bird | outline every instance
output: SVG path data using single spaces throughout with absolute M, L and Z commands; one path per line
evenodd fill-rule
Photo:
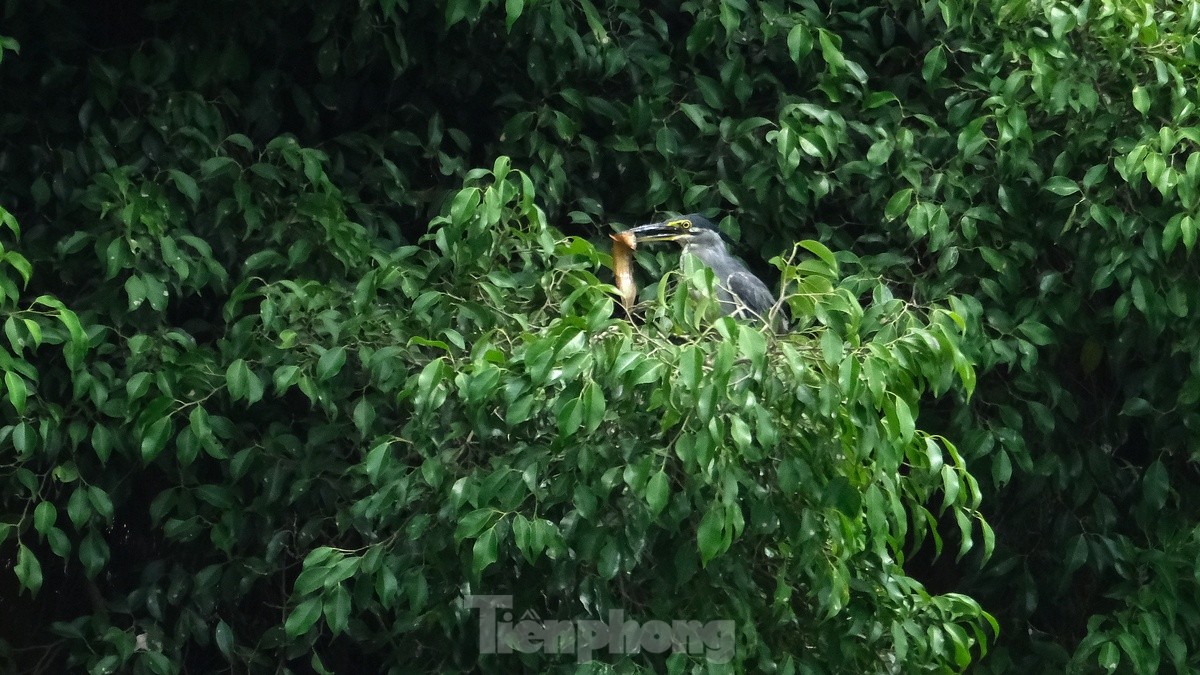
M 731 254 L 717 226 L 701 214 L 691 214 L 681 217 L 634 227 L 630 231 L 638 244 L 652 242 L 673 241 L 681 244 L 683 254 L 693 256 L 713 271 L 716 281 L 716 292 L 721 314 L 740 319 L 755 319 L 765 322 L 770 318 L 776 299 L 764 282 L 752 273 L 743 262 Z M 786 321 L 777 314 L 774 327 L 778 330 L 787 331 Z

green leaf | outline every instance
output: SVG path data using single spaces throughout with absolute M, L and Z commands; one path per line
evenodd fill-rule
M 276 393 L 282 393 L 298 381 L 301 373 L 301 368 L 293 364 L 279 366 L 275 371 L 273 377 L 274 385 L 276 389 Z
M 1043 184 L 1043 188 L 1055 194 L 1063 196 L 1079 192 L 1079 186 L 1072 180 L 1063 176 L 1055 176 L 1050 178 Z
M 197 404 L 192 410 L 189 416 L 189 427 L 198 439 L 207 439 L 213 436 L 210 417 L 203 405 Z
M 821 50 L 822 56 L 826 62 L 831 71 L 840 71 L 844 69 L 846 64 L 844 56 L 839 47 L 840 39 L 829 31 L 823 28 L 818 30 L 818 40 Z
M 318 360 L 316 371 L 318 381 L 325 381 L 333 377 L 341 370 L 345 363 L 347 358 L 345 347 L 339 345 L 325 351 Z
M 84 567 L 85 575 L 89 578 L 93 578 L 104 568 L 108 561 L 110 552 L 107 544 L 96 529 L 90 529 L 80 543 L 78 554 L 80 561 Z
M 678 375 L 679 381 L 683 387 L 690 391 L 696 391 L 702 378 L 704 358 L 701 349 L 694 345 L 689 345 L 680 353 L 678 368 Z
M 1164 464 L 1159 460 L 1155 460 L 1145 471 L 1142 481 L 1142 488 L 1144 499 L 1151 509 L 1157 511 L 1163 508 L 1166 504 L 1170 488 L 1170 483 L 1167 471 Z
M 893 395 L 893 403 L 896 417 L 898 424 L 898 431 L 902 441 L 906 443 L 910 442 L 913 438 L 915 433 L 915 425 L 913 417 L 908 404 L 901 398 L 897 395 Z
M 216 156 L 204 160 L 200 165 L 201 176 L 206 179 L 223 172 L 228 168 L 233 168 L 238 165 L 232 158 L 224 156 Z
M 536 401 L 534 395 L 530 394 L 517 399 L 505 412 L 505 423 L 509 426 L 514 426 L 523 422 L 529 419 L 532 412 L 532 408 Z
M 457 193 L 451 204 L 450 213 L 451 221 L 456 225 L 463 226 L 473 217 L 481 201 L 479 189 L 475 188 L 468 188 Z
M 790 29 L 787 36 L 787 43 L 790 57 L 793 62 L 798 64 L 811 52 L 813 45 L 813 41 L 811 33 L 805 25 L 801 24 L 797 24 Z
M 145 462 L 152 462 L 165 447 L 173 431 L 170 416 L 159 419 L 147 427 L 143 434 L 140 444 L 140 449 L 142 457 Z
M 1070 11 L 1059 5 L 1053 5 L 1049 11 L 1049 18 L 1052 36 L 1056 39 L 1061 39 L 1064 35 L 1075 27 L 1076 19 L 1074 12 Z
M 1120 662 L 1120 650 L 1114 642 L 1109 641 L 1103 644 L 1098 653 L 1098 662 L 1100 666 L 1110 673 L 1116 670 Z
M 72 462 L 68 461 L 55 467 L 52 474 L 57 481 L 64 483 L 69 483 L 73 482 L 79 478 L 78 467 Z
M 890 139 L 885 138 L 875 142 L 869 149 L 866 156 L 868 162 L 875 166 L 881 166 L 886 164 L 891 155 L 894 150 L 894 142 Z
M 912 200 L 913 192 L 913 188 L 904 188 L 896 193 L 890 198 L 885 207 L 885 216 L 889 219 L 896 219 L 906 212 Z
M 758 325 L 739 323 L 737 329 L 737 350 L 739 355 L 749 361 L 753 369 L 758 370 L 763 368 L 767 353 L 767 341 Z
M 40 562 L 29 548 L 22 543 L 18 543 L 17 560 L 14 570 L 21 588 L 29 590 L 31 595 L 36 596 L 42 584 L 43 578 Z
M 234 361 L 227 367 L 225 375 L 226 379 L 226 386 L 232 400 L 237 401 L 246 397 L 249 389 L 249 381 L 251 374 L 249 369 L 244 360 L 239 358 Z
M 87 486 L 87 494 L 88 500 L 91 505 L 93 512 L 100 516 L 107 523 L 111 524 L 115 513 L 114 506 L 108 494 L 101 487 L 94 485 Z
M 288 636 L 295 637 L 305 634 L 312 628 L 320 617 L 322 608 L 322 601 L 320 597 L 312 597 L 300 603 L 289 615 L 285 622 L 285 631 Z
M 606 409 L 606 402 L 601 388 L 594 382 L 589 382 L 584 388 L 580 399 L 581 403 L 580 407 L 583 419 L 586 423 L 586 431 L 590 433 L 596 431 L 604 420 Z
M 331 565 L 318 563 L 310 564 L 303 564 L 303 570 L 297 577 L 293 587 L 293 593 L 297 595 L 308 595 L 325 586 L 327 577 L 331 574 Z
M 195 180 L 190 176 L 176 169 L 169 169 L 168 172 L 176 186 L 185 197 L 195 206 L 199 202 L 200 194 L 199 188 Z
M 231 629 L 227 623 L 223 620 L 218 620 L 214 633 L 215 643 L 222 654 L 228 658 L 232 659 L 233 655 L 234 641 Z
M 43 535 L 48 534 L 51 528 L 53 528 L 57 518 L 57 510 L 52 502 L 43 501 L 38 504 L 34 511 L 34 525 L 36 530 Z
M 1135 307 L 1140 311 L 1144 313 L 1148 311 L 1147 297 L 1147 293 L 1145 281 L 1145 277 L 1138 276 L 1134 278 L 1130 288 L 1130 296 Z
M 579 0 L 579 3 L 584 13 L 585 18 L 594 37 L 600 44 L 606 44 L 610 41 L 601 19 L 601 15 L 591 0 Z
M 51 549 L 53 553 L 64 560 L 67 560 L 70 556 L 72 548 L 71 542 L 63 530 L 56 527 L 51 527 L 47 533 L 47 538 Z
M 647 482 L 645 495 L 651 514 L 656 517 L 661 513 L 668 503 L 669 497 L 669 480 L 665 472 L 661 469 L 651 477 Z
M 1150 98 L 1148 93 L 1145 88 L 1140 85 L 1134 85 L 1132 92 L 1133 104 L 1136 110 L 1144 115 L 1148 113 L 1150 106 Z
M 539 540 L 538 529 L 533 522 L 518 512 L 513 518 L 512 525 L 514 541 L 525 557 L 528 562 L 534 562 L 543 550 L 545 541 Z
M 924 58 L 922 70 L 922 75 L 926 82 L 933 83 L 945 70 L 947 64 L 945 50 L 943 45 L 939 44 L 929 51 Z
M 832 251 L 823 244 L 815 240 L 803 240 L 799 242 L 799 246 L 807 250 L 815 255 L 828 266 L 831 274 L 838 275 L 838 264 Z
M 347 629 L 351 608 L 351 595 L 342 584 L 338 584 L 334 589 L 327 594 L 324 603 L 324 613 L 332 635 L 338 635 Z
M 844 344 L 841 338 L 831 329 L 826 329 L 823 333 L 820 341 L 820 345 L 825 363 L 829 365 L 833 365 L 839 363 L 842 359 L 844 351 Z
M 128 299 L 128 307 L 131 311 L 136 309 L 142 305 L 146 298 L 147 291 L 145 283 L 139 275 L 134 274 L 126 279 L 124 286 Z
M 20 237 L 21 233 L 18 222 L 11 212 L 0 206 L 0 224 L 2 224 L 10 230 L 15 237 Z M 0 35 L 0 40 L 5 39 Z M 0 56 L 2 56 L 2 51 L 0 51 Z
M 67 510 L 69 518 L 75 526 L 77 530 L 81 530 L 87 523 L 90 519 L 92 512 L 92 508 L 87 495 L 86 487 L 81 486 L 74 491 L 68 501 Z
M 454 534 L 454 540 L 460 542 L 469 538 L 475 538 L 491 523 L 497 514 L 493 508 L 480 508 L 464 515 L 460 518 Z
M 1073 572 L 1081 567 L 1086 562 L 1088 554 L 1088 548 L 1086 539 L 1083 534 L 1077 534 L 1066 548 L 1066 554 L 1064 562 L 1065 566 L 1065 570 L 1068 574 Z
M 719 505 L 712 505 L 702 519 L 697 530 L 697 542 L 702 561 L 705 566 L 710 561 L 725 550 L 727 546 L 723 532 L 724 522 L 724 508 Z
M 739 416 L 733 416 L 730 420 L 730 433 L 736 447 L 742 452 L 747 452 L 753 443 L 753 437 L 749 425 Z
M 1181 238 L 1186 248 L 1189 253 L 1193 250 L 1197 237 L 1198 230 L 1195 219 L 1190 215 L 1186 215 L 1180 221 Z
M 23 284 L 23 288 L 27 286 L 32 277 L 32 267 L 28 260 L 22 255 L 14 251 L 11 251 L 3 255 L 4 260 L 18 272 L 22 279 Z
M 9 400 L 18 414 L 24 414 L 25 410 L 28 393 L 24 379 L 14 371 L 9 371 L 5 373 L 4 380 L 8 395 Z
M 498 537 L 495 525 L 482 533 L 475 541 L 472 551 L 473 556 L 472 569 L 474 574 L 478 575 L 498 559 Z
M 532 521 L 533 533 L 533 542 L 535 554 L 551 546 L 551 544 L 561 538 L 559 531 L 555 525 L 544 519 L 539 518 Z M 550 556 L 554 555 L 552 550 Z
M 506 0 L 506 29 L 510 31 L 516 21 L 522 13 L 524 8 L 525 0 Z
M 369 431 L 376 418 L 376 413 L 374 407 L 368 398 L 364 397 L 355 405 L 352 414 L 352 418 L 357 429 L 364 435 Z
M 1050 345 L 1056 342 L 1055 337 L 1051 329 L 1044 325 L 1035 321 L 1026 321 L 1017 328 L 1032 342 L 1040 346 Z
M 995 534 L 993 528 L 985 521 L 981 517 L 979 521 L 984 543 L 983 554 L 983 561 L 985 562 L 990 559 L 995 549 Z
M 25 319 L 23 322 L 32 340 L 35 348 L 42 345 L 43 341 L 43 334 L 40 324 L 31 319 Z
M 597 571 L 600 577 L 606 581 L 614 578 L 620 569 L 620 563 L 621 559 L 619 550 L 613 541 L 609 540 L 600 551 L 597 563 Z
M 27 457 L 36 451 L 39 438 L 38 430 L 30 422 L 21 422 L 13 429 L 12 436 L 13 447 L 16 451 L 19 457 Z
M 127 395 L 131 401 L 137 400 L 143 396 L 148 392 L 151 381 L 151 373 L 143 371 L 135 374 L 126 382 L 126 391 Z
M 383 463 L 391 451 L 391 441 L 383 441 L 382 443 L 378 443 L 376 447 L 372 448 L 370 453 L 367 453 L 366 459 L 362 462 L 362 466 L 367 473 L 367 478 L 370 478 L 372 483 L 376 482 L 379 478 L 379 470 L 383 467 Z
M 943 510 L 952 506 L 956 503 L 961 489 L 961 482 L 957 470 L 952 465 L 943 465 L 940 472 L 942 480 L 944 495 Z
M 424 366 L 418 376 L 418 388 L 420 393 L 427 396 L 432 390 L 435 385 L 440 379 L 442 372 L 442 366 L 444 362 L 442 358 L 438 358 L 431 361 Z
M 570 437 L 575 434 L 582 424 L 583 418 L 583 406 L 580 398 L 572 398 L 565 401 L 559 411 L 557 417 L 557 425 L 559 437 L 565 439 Z

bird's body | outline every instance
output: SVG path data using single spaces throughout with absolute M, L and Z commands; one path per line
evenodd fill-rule
M 717 282 L 716 291 L 723 314 L 745 319 L 750 318 L 765 319 L 775 302 L 775 298 L 763 282 L 756 277 L 740 260 L 729 254 L 725 242 L 715 233 L 709 232 L 683 244 L 683 254 L 694 256 L 713 271 Z M 699 239 L 710 239 L 713 241 L 700 243 Z
M 716 291 L 722 314 L 742 319 L 757 319 L 765 322 L 770 319 L 776 299 L 764 283 L 757 277 L 738 259 L 731 255 L 719 231 L 712 222 L 700 215 L 695 214 L 676 219 L 637 227 L 632 230 L 638 242 L 675 241 L 682 245 L 683 254 L 693 256 L 714 272 Z M 786 329 L 781 317 L 775 317 L 775 327 Z

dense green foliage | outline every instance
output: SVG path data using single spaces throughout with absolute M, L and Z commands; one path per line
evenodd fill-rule
M 660 5 L 620 0 L 484 0 L 255 3 L 7 3 L 0 26 L 0 201 L 4 395 L 0 441 L 0 558 L 11 562 L 1 581 L 0 664 L 19 670 L 77 668 L 94 672 L 574 670 L 574 655 L 480 655 L 469 594 L 514 594 L 516 609 L 551 618 L 727 619 L 737 622 L 734 663 L 713 670 L 801 672 L 1191 672 L 1200 666 L 1200 555 L 1192 458 L 1200 388 L 1194 263 L 1200 183 L 1196 98 L 1200 2 L 1163 9 L 1131 0 L 835 3 L 729 0 Z M 721 225 L 765 277 L 780 281 L 799 330 L 781 336 L 711 315 L 710 280 L 666 251 L 638 251 L 642 280 L 660 277 L 632 318 L 615 307 L 604 248 L 613 224 L 696 210 L 732 215 Z M 703 655 L 603 654 L 597 670 L 705 671 Z

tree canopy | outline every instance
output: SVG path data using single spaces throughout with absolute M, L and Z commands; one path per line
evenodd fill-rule
M 785 672 L 1192 672 L 1200 666 L 1200 549 L 1194 455 L 1200 396 L 1195 248 L 1200 164 L 1197 96 L 1200 2 L 937 0 L 922 2 L 526 0 L 180 2 L 176 0 L 7 3 L 0 24 L 0 298 L 4 319 L 0 484 L 0 665 L 16 672 Z M 668 212 L 713 214 L 737 251 L 778 290 L 796 325 L 785 335 L 714 313 L 711 274 L 666 249 L 639 249 L 640 305 L 627 315 L 612 284 L 607 233 Z M 580 664 L 577 645 L 493 654 L 481 649 L 484 617 L 472 596 L 511 595 L 513 613 L 547 620 L 732 621 L 730 652 L 611 649 Z

